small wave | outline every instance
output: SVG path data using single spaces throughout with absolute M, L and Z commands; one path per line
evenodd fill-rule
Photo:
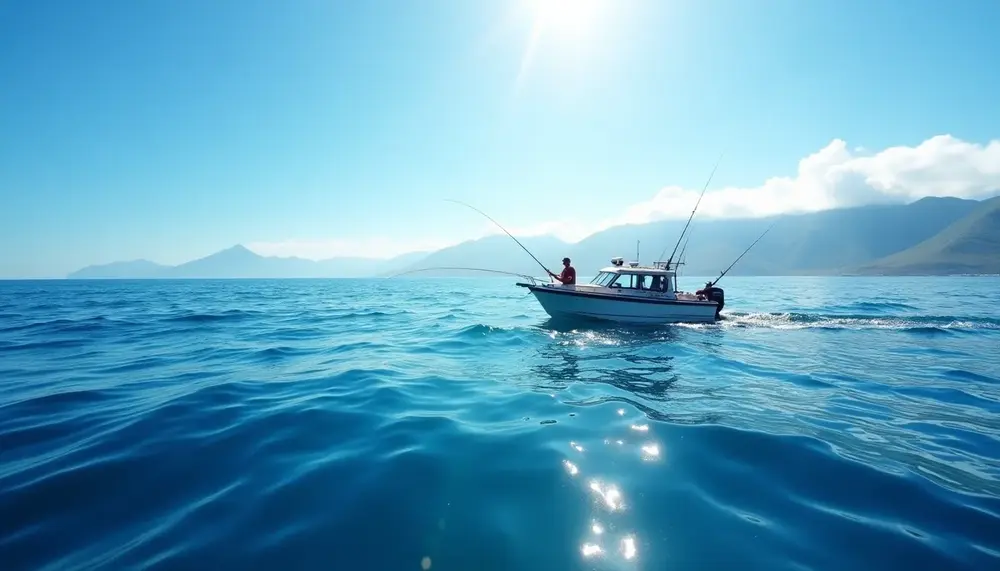
M 501 327 L 497 327 L 483 324 L 477 324 L 463 328 L 458 332 L 458 336 L 467 337 L 478 337 L 487 336 L 496 333 L 504 333 L 510 331 Z
M 981 382 L 993 384 L 1000 384 L 1000 378 L 989 377 L 987 376 L 964 370 L 950 370 L 945 373 L 950 377 L 966 381 Z
M 914 334 L 937 335 L 951 335 L 955 332 L 947 328 L 940 327 L 914 326 L 916 327 L 904 328 L 907 331 Z
M 918 311 L 919 308 L 903 303 L 884 301 L 858 301 L 845 305 L 835 306 L 831 309 L 840 310 L 842 309 L 850 311 L 854 310 L 867 311 L 883 312 L 891 310 Z
M 22 343 L 12 343 L 8 345 L 0 347 L 4 351 L 34 351 L 50 349 L 59 349 L 80 348 L 85 346 L 90 342 L 85 339 L 53 339 L 51 340 Z
M 458 330 L 454 330 L 447 335 L 428 342 L 421 342 L 417 351 L 423 353 L 442 351 L 450 353 L 457 352 L 462 353 L 476 350 L 477 347 L 496 347 L 515 346 L 528 343 L 532 334 L 526 329 L 501 327 L 482 324 L 475 324 Z
M 89 333 L 109 327 L 114 327 L 126 325 L 134 325 L 134 322 L 121 319 L 114 319 L 102 316 L 95 316 L 79 319 L 72 319 L 62 318 L 35 322 L 12 326 L 0 329 L 0 333 L 27 332 L 64 333 Z
M 270 347 L 256 351 L 252 354 L 252 358 L 265 361 L 272 361 L 312 353 L 312 350 L 285 346 L 279 346 L 275 347 Z
M 171 316 L 164 320 L 168 322 L 178 322 L 182 323 L 186 322 L 199 323 L 220 322 L 240 320 L 248 318 L 258 314 L 258 312 L 254 311 L 238 309 L 233 309 L 218 313 L 208 313 L 188 312 L 181 315 Z
M 125 361 L 114 366 L 98 370 L 98 374 L 109 374 L 128 373 L 141 370 L 152 369 L 170 364 L 172 360 L 154 356 L 147 356 Z

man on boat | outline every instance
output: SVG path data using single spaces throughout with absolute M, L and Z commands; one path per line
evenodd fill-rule
M 710 293 L 713 287 L 713 283 L 710 281 L 706 283 L 705 288 L 695 291 L 696 295 L 706 299 L 710 298 Z
M 724 295 L 724 291 L 720 288 L 716 287 L 712 281 L 706 283 L 704 288 L 696 291 L 695 293 L 699 296 L 699 299 L 705 299 L 709 301 L 713 301 L 717 303 L 716 314 L 716 318 L 719 319 L 721 315 L 721 311 L 725 304 Z
M 564 268 L 561 274 L 559 275 L 549 272 L 550 276 L 565 285 L 571 285 L 575 284 L 576 278 L 576 274 L 575 270 L 571 265 L 570 258 L 567 257 L 562 260 Z

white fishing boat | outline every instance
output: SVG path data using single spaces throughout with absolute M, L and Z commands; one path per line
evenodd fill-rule
M 530 282 L 516 282 L 518 286 L 527 288 L 536 298 L 546 313 L 552 317 L 588 318 L 627 323 L 654 324 L 711 322 L 721 318 L 721 311 L 724 306 L 724 291 L 716 285 L 773 227 L 773 223 L 718 277 L 708 283 L 705 288 L 694 293 L 681 291 L 676 288 L 676 269 L 686 250 L 686 241 L 676 264 L 674 258 L 708 186 L 707 182 L 680 235 L 667 262 L 656 262 L 651 266 L 642 266 L 636 261 L 626 265 L 622 257 L 612 258 L 610 266 L 602 268 L 590 282 L 585 284 L 566 284 L 561 282 L 514 236 L 485 213 L 470 205 L 455 201 L 478 212 L 493 222 L 530 256 L 551 276 L 548 283 L 529 276 L 523 276 Z M 667 252 L 665 247 L 661 257 Z M 486 269 L 479 271 L 497 271 Z
M 651 266 L 642 266 L 635 262 L 625 265 L 623 258 L 613 258 L 610 266 L 602 268 L 589 283 L 567 285 L 554 280 L 548 283 L 534 280 L 530 283 L 518 281 L 517 286 L 526 287 L 536 298 L 546 313 L 555 318 L 580 317 L 628 323 L 656 324 L 712 322 L 719 318 L 724 304 L 724 290 L 712 286 L 705 296 L 676 290 L 676 274 L 667 262 L 658 262 Z

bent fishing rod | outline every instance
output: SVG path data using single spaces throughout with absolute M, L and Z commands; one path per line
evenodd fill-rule
M 667 268 L 668 270 L 673 258 L 677 251 L 677 249 L 685 235 L 690 224 L 711 181 L 722 159 L 722 153 L 720 156 L 712 170 L 709 177 L 704 186 L 684 228 L 676 243 L 671 255 L 667 263 Z M 665 254 L 666 247 L 665 247 L 659 258 L 662 259 L 663 254 Z
M 741 254 L 738 258 L 711 283 L 714 286 L 734 267 L 736 263 L 758 243 L 777 223 L 777 219 Z
M 420 268 L 406 271 L 395 274 L 388 277 L 394 278 L 411 274 L 416 273 L 432 271 L 472 271 L 492 273 L 511 276 L 519 277 L 531 280 L 535 280 L 538 278 L 524 274 L 484 268 L 467 267 L 449 266 L 437 266 L 433 267 Z
M 478 209 L 470 205 L 460 201 L 451 199 L 445 199 L 446 201 L 451 202 L 465 206 L 479 213 L 494 223 L 505 233 L 512 239 L 530 256 L 540 265 L 547 275 L 552 275 L 554 274 L 532 254 L 528 249 L 500 224 L 490 216 Z

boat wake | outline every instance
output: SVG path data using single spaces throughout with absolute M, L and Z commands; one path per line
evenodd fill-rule
M 956 333 L 989 330 L 1000 330 L 1000 319 L 992 318 L 978 318 L 966 316 L 894 316 L 863 314 L 832 314 L 787 312 L 783 313 L 751 312 L 745 313 L 725 313 L 717 324 L 696 324 L 689 327 L 761 328 L 780 329 L 829 329 L 870 330 L 875 329 L 904 330 L 919 333 L 949 332 Z

